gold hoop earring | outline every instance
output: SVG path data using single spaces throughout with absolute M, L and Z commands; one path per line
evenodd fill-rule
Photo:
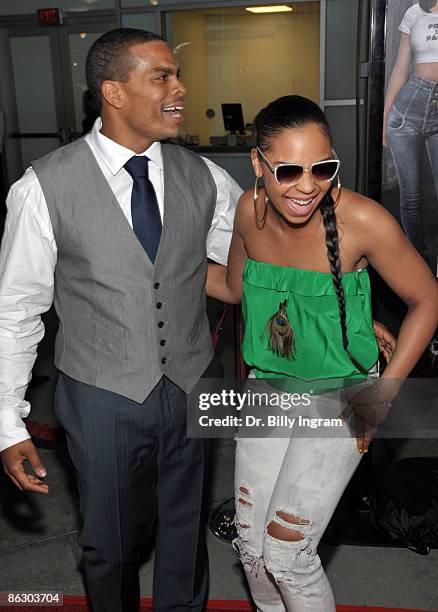
M 256 180 L 255 181 L 253 198 L 255 218 L 256 222 L 257 229 L 263 229 L 264 225 L 265 225 L 267 216 L 268 208 L 267 204 L 269 199 L 265 195 L 265 204 L 263 213 L 261 219 L 258 217 L 257 210 L 257 204 L 259 197 L 258 186 L 258 182 L 260 177 L 256 176 Z
M 341 195 L 342 188 L 341 181 L 339 175 L 337 177 L 337 191 L 338 191 L 334 205 L 335 206 L 337 205 L 340 199 Z
M 259 196 L 258 189 L 258 184 L 260 177 L 256 175 L 254 187 L 253 201 L 256 202 Z

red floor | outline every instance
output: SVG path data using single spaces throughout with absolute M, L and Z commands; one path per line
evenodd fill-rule
M 241 600 L 209 600 L 207 608 L 207 612 L 228 612 L 232 611 L 239 612 L 248 612 L 254 609 L 249 601 Z M 425 611 L 401 608 L 376 607 L 360 606 L 339 605 L 336 612 L 427 612 Z M 63 608 L 68 608 L 68 612 L 85 612 L 88 608 L 85 598 L 80 596 L 64 596 L 64 603 Z M 48 612 L 58 609 L 63 609 L 57 606 L 44 608 L 40 607 L 28 606 L 24 608 L 15 606 L 8 608 L 11 610 L 22 610 L 28 612 L 33 610 L 36 612 L 44 610 Z M 141 611 L 145 612 L 152 609 L 152 600 L 149 598 L 142 598 L 141 603 Z M 9 609 L 6 607 L 2 609 Z
M 66 596 L 62 607 L 58 606 L 2 606 L 2 610 L 29 612 L 48 612 L 65 609 L 69 612 L 86 612 L 90 610 L 84 597 Z M 252 606 L 248 601 L 236 600 L 211 600 L 207 607 L 207 612 L 228 612 L 232 611 L 239 612 L 249 612 L 253 610 Z M 339 605 L 336 612 L 429 612 L 424 610 L 418 610 L 402 608 L 374 607 L 360 606 Z M 143 598 L 141 604 L 141 612 L 152 611 L 151 599 Z

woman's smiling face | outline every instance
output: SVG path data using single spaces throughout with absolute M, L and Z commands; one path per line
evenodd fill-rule
M 272 205 L 278 213 L 282 217 L 288 222 L 297 225 L 303 225 L 311 218 L 331 186 L 331 182 L 327 180 L 317 180 L 310 171 L 311 166 L 317 162 L 332 159 L 334 157 L 329 137 L 318 123 L 308 123 L 301 127 L 283 130 L 278 134 L 273 136 L 267 149 L 263 150 L 263 154 L 272 166 L 281 163 L 288 163 L 299 164 L 305 168 L 299 179 L 290 184 L 278 184 L 272 172 L 262 160 L 254 149 L 252 153 L 253 167 L 258 177 L 263 175 L 266 193 Z

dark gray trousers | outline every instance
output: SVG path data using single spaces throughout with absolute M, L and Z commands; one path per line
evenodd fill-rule
M 186 438 L 186 394 L 164 376 L 142 405 L 114 393 L 79 382 L 60 373 L 56 394 L 56 414 L 67 435 L 68 449 L 74 465 L 78 482 L 83 525 L 80 541 L 84 549 L 85 579 L 94 612 L 135 612 L 139 605 L 139 587 L 138 570 L 141 546 L 149 536 L 158 518 L 156 537 L 153 593 L 154 611 L 194 612 L 202 609 L 207 593 L 207 558 L 204 529 L 202 496 L 207 455 L 207 440 Z

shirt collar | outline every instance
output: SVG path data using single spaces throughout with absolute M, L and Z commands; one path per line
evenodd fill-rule
M 138 155 L 133 151 L 105 136 L 101 132 L 102 122 L 100 117 L 96 119 L 89 137 L 92 145 L 95 149 L 111 173 L 115 176 L 132 156 Z M 151 146 L 139 155 L 147 155 L 148 158 L 161 169 L 163 168 L 163 163 L 161 147 L 161 142 L 155 141 Z

